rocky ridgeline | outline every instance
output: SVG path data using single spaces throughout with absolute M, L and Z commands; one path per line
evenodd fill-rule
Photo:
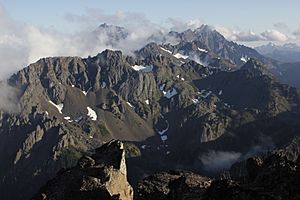
M 61 170 L 55 178 L 47 182 L 47 183 L 33 199 L 39 199 L 44 200 L 48 199 L 55 200 L 95 199 L 116 200 L 133 200 L 133 189 L 127 181 L 127 172 L 125 160 L 125 152 L 123 143 L 116 141 L 112 141 L 95 150 L 94 154 L 90 156 L 84 156 L 79 159 L 77 166 L 65 170 Z
M 263 200 L 267 199 L 271 200 L 288 199 L 295 200 L 300 198 L 300 171 L 299 142 L 299 138 L 295 138 L 286 148 L 269 153 L 259 157 L 253 157 L 232 166 L 229 176 L 225 176 L 220 180 L 206 178 L 191 172 L 162 172 L 148 177 L 140 181 L 137 194 L 136 199 L 147 200 L 155 199 L 160 200 L 216 200 L 220 199 L 229 200 L 250 200 L 254 199 Z M 243 174 L 237 175 L 237 170 L 244 170 Z M 230 175 L 235 177 L 231 180 Z
M 229 200 L 249 200 L 254 199 L 263 200 L 267 199 L 271 200 L 286 199 L 297 200 L 300 196 L 300 161 L 299 152 L 294 148 L 296 143 L 299 151 L 299 137 L 293 141 L 287 148 L 270 153 L 263 156 L 250 158 L 244 161 L 246 167 L 245 175 L 231 179 L 229 177 L 217 180 L 202 176 L 192 172 L 184 171 L 176 171 L 160 172 L 145 178 L 139 182 L 138 188 L 133 198 L 133 191 L 130 185 L 127 181 L 127 177 L 125 157 L 125 151 L 122 143 L 118 141 L 112 141 L 95 150 L 95 153 L 91 156 L 85 156 L 80 159 L 76 167 L 60 171 L 55 178 L 49 181 L 39 192 L 33 199 L 58 199 L 62 200 L 67 199 L 102 199 L 127 200 L 131 199 L 142 200 L 214 200 L 222 199 Z

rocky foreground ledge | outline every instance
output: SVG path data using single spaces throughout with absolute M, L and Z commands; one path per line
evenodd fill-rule
M 95 150 L 95 153 L 91 156 L 85 156 L 81 157 L 76 166 L 70 169 L 60 171 L 55 178 L 49 181 L 39 192 L 33 199 L 40 200 L 90 200 L 94 199 L 97 200 L 133 200 L 133 190 L 127 180 L 127 173 L 125 159 L 125 152 L 123 143 L 119 141 L 114 140 L 106 144 Z
M 300 163 L 299 150 L 300 138 L 293 141 L 287 148 L 279 150 L 263 156 L 251 158 L 243 162 L 235 164 L 222 180 L 214 180 L 191 172 L 177 171 L 161 172 L 148 177 L 139 182 L 138 189 L 133 197 L 133 190 L 127 180 L 127 175 L 125 159 L 125 151 L 122 142 L 114 140 L 95 150 L 95 153 L 91 156 L 85 156 L 80 159 L 76 167 L 59 172 L 56 177 L 48 182 L 33 199 L 64 200 L 161 200 L 254 200 L 277 200 L 284 199 L 293 200 L 300 199 Z M 242 172 L 238 175 L 237 171 Z

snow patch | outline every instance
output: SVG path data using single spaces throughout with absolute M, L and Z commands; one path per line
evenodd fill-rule
M 64 118 L 64 119 L 71 123 L 72 122 L 74 121 L 70 118 L 72 117 L 67 116 L 65 117 Z
M 62 112 L 64 105 L 62 104 L 58 104 L 58 105 L 53 102 L 50 100 L 49 99 L 49 103 L 56 107 L 59 113 L 62 114 Z
M 192 99 L 192 101 L 194 104 L 198 104 L 199 102 L 199 100 L 197 99 Z
M 172 54 L 172 52 L 171 51 L 166 49 L 162 47 L 160 47 L 161 49 L 162 50 L 170 54 Z
M 97 119 L 97 114 L 96 113 L 92 108 L 88 107 L 87 108 L 88 112 L 87 117 L 88 115 L 91 119 L 92 118 L 93 121 L 96 121 Z
M 105 88 L 107 84 L 106 83 L 104 80 L 101 84 L 101 88 Z
M 148 106 L 149 104 L 149 99 L 145 100 L 145 102 Z
M 165 142 L 168 138 L 168 136 L 166 134 L 169 129 L 170 126 L 169 123 L 164 117 L 163 115 L 160 115 L 162 119 L 165 119 L 165 124 L 166 122 L 167 127 L 163 130 L 159 131 L 157 129 L 157 131 L 160 136 L 162 141 Z
M 202 95 L 203 98 L 207 98 L 208 96 L 212 94 L 212 91 L 207 92 L 203 91 L 206 93 Z M 203 93 L 203 92 L 202 91 L 202 93 Z
M 82 93 L 86 96 L 88 93 L 92 88 L 90 88 L 86 91 L 82 91 Z
M 166 120 L 167 124 L 167 128 L 161 131 L 158 131 L 159 135 L 164 135 L 169 129 L 169 124 Z
M 198 49 L 199 51 L 204 53 L 208 53 L 209 52 L 205 49 L 202 49 L 198 47 Z
M 153 65 L 149 65 L 145 66 L 141 65 L 135 65 L 131 67 L 136 71 L 148 72 L 152 72 L 153 70 Z
M 163 84 L 160 86 L 160 90 L 163 91 L 165 87 L 166 84 Z
M 186 56 L 179 53 L 177 53 L 173 56 L 177 58 L 178 59 L 182 59 L 180 58 L 185 59 L 186 59 L 190 56 Z
M 246 63 L 248 60 L 248 58 L 246 57 L 241 57 L 241 59 L 240 60 Z
M 129 106 L 133 108 L 134 107 L 130 102 L 126 102 Z
M 168 137 L 167 135 L 163 135 L 162 134 L 161 139 L 163 142 L 167 141 Z

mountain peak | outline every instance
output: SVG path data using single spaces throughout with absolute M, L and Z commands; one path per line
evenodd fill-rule
M 267 75 L 271 76 L 271 74 L 263 64 L 255 59 L 251 58 L 241 67 L 241 70 L 243 70 L 251 73 L 255 75 L 259 76 L 267 74 Z
M 197 30 L 202 31 L 214 31 L 213 27 L 206 24 L 201 25 L 199 28 L 195 29 Z
M 133 190 L 127 180 L 126 164 L 125 159 L 125 152 L 122 141 L 113 140 L 97 149 L 92 156 L 84 156 L 79 159 L 77 166 L 64 171 L 63 170 L 53 179 L 46 184 L 33 199 L 45 199 L 44 197 L 51 199 L 69 199 L 65 196 L 72 197 L 71 199 L 98 199 L 96 198 L 112 200 L 116 199 L 129 200 L 133 200 Z

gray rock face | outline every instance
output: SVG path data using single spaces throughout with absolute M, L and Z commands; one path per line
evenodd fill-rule
M 125 159 L 125 152 L 123 143 L 119 141 L 112 141 L 95 150 L 95 152 L 91 157 L 87 156 L 81 157 L 78 162 L 77 166 L 69 169 L 60 171 L 56 177 L 48 182 L 33 199 L 69 200 L 74 199 L 82 200 L 86 199 L 129 200 L 133 200 L 133 189 L 127 181 L 127 173 Z
M 140 200 L 150 200 L 155 199 L 159 200 L 180 199 L 196 199 L 201 198 L 205 191 L 210 185 L 211 181 L 209 178 L 201 176 L 191 172 L 175 171 L 170 171 L 168 172 L 163 172 L 155 174 L 146 178 L 139 182 L 137 195 L 135 199 Z M 193 194 L 190 192 L 192 188 L 195 189 Z
M 218 57 L 225 59 L 231 63 L 231 64 L 241 66 L 244 62 L 242 58 L 248 59 L 246 58 L 255 58 L 267 63 L 271 61 L 269 61 L 261 55 L 255 50 L 250 48 L 227 40 L 218 32 L 207 25 L 204 25 L 193 31 L 189 30 L 185 31 L 181 33 L 175 32 L 170 32 L 169 35 L 179 39 L 183 43 L 188 43 L 199 42 L 207 48 L 207 49 Z

